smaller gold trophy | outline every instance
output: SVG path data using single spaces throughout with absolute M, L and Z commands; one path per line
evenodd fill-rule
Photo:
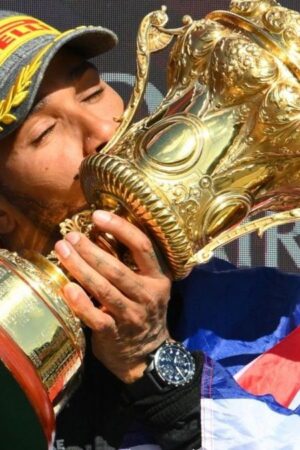
M 83 360 L 85 343 L 82 328 L 60 294 L 61 288 L 68 280 L 60 269 L 56 267 L 45 258 L 37 254 L 26 252 L 26 259 L 5 250 L 0 250 L 0 377 L 2 389 L 0 415 L 3 433 L 1 442 L 4 448 L 44 450 L 51 448 L 54 436 L 55 418 L 80 381 L 80 369 Z

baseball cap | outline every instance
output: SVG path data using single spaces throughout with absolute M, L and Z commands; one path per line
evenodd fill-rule
M 117 37 L 112 31 L 100 26 L 82 26 L 62 32 L 34 17 L 14 12 L 0 10 L 0 140 L 19 127 L 30 111 L 46 70 L 53 57 L 64 46 L 73 49 L 87 59 L 91 58 L 109 50 L 117 44 Z

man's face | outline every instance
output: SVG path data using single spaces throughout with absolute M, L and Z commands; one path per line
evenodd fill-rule
M 0 179 L 1 189 L 6 198 L 33 221 L 49 231 L 59 222 L 84 206 L 86 202 L 82 193 L 78 176 L 80 165 L 85 156 L 100 150 L 112 136 L 118 125 L 114 118 L 121 116 L 123 109 L 123 101 L 113 89 L 100 79 L 97 70 L 83 59 L 67 50 L 63 49 L 56 56 L 49 67 L 38 94 L 36 105 L 21 127 L 11 136 L 2 141 L 0 155 L 1 175 Z

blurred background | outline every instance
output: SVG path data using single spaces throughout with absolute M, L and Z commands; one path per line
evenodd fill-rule
M 33 15 L 62 30 L 81 25 L 101 25 L 112 29 L 119 37 L 119 45 L 111 52 L 94 60 L 103 78 L 114 86 L 127 102 L 130 95 L 134 81 L 135 69 L 135 46 L 137 30 L 140 22 L 147 13 L 159 9 L 163 3 L 168 7 L 169 22 L 168 27 L 179 27 L 182 22 L 182 17 L 187 14 L 196 19 L 203 18 L 208 12 L 218 9 L 228 9 L 230 0 L 85 0 L 0 0 L 0 9 L 16 11 Z M 289 272 L 298 272 L 300 267 L 300 223 L 270 229 L 261 239 L 254 235 L 247 236 L 217 251 L 216 255 L 239 266 L 263 266 L 276 267 Z M 151 73 L 144 103 L 140 112 L 140 117 L 148 114 L 159 104 L 166 90 L 165 78 L 168 49 L 153 56 Z M 300 11 L 300 0 L 282 0 L 280 5 Z

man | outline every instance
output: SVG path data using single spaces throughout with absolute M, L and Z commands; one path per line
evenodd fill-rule
M 3 241 L 9 250 L 17 251 L 25 247 L 47 254 L 54 245 L 58 256 L 65 267 L 80 284 L 70 283 L 64 289 L 65 297 L 77 315 L 92 331 L 91 338 L 93 353 L 111 373 L 124 384 L 131 384 L 141 378 L 148 364 L 148 355 L 170 338 L 166 323 L 167 306 L 170 295 L 170 278 L 162 272 L 149 239 L 138 229 L 117 216 L 99 211 L 94 214 L 94 223 L 101 230 L 112 234 L 131 250 L 138 268 L 135 273 L 115 258 L 103 251 L 79 233 L 71 233 L 57 243 L 57 224 L 86 205 L 80 186 L 78 171 L 84 157 L 100 150 L 112 136 L 117 126 L 115 118 L 122 114 L 123 104 L 117 93 L 99 78 L 98 72 L 81 54 L 90 57 L 112 47 L 117 42 L 113 32 L 100 28 L 88 28 L 75 30 L 62 34 L 36 19 L 12 13 L 2 12 L 0 16 L 1 50 L 1 106 L 0 110 L 1 138 L 1 151 L 0 163 L 2 168 L 0 209 L 1 213 L 0 228 Z M 195 424 L 193 433 L 195 444 L 200 443 L 200 431 Z M 78 444 L 66 436 L 62 434 L 66 445 Z M 82 436 L 80 444 L 85 444 Z
M 222 368 L 208 359 L 203 363 L 201 351 L 182 353 L 191 366 L 186 374 L 173 360 L 171 367 L 179 371 L 169 383 L 154 382 L 148 374 L 152 367 L 149 358 L 162 349 L 167 352 L 174 338 L 185 340 L 191 349 L 204 349 L 212 356 L 235 359 L 241 364 L 241 321 L 246 331 L 249 314 L 239 319 L 232 314 L 235 299 L 249 295 L 248 305 L 255 309 L 259 302 L 257 277 L 243 271 L 238 275 L 244 282 L 239 286 L 232 267 L 221 262 L 214 267 L 197 270 L 185 281 L 174 286 L 168 326 L 166 317 L 171 285 L 168 275 L 162 272 L 149 240 L 140 230 L 116 216 L 98 210 L 92 219 L 98 229 L 112 234 L 131 250 L 138 268 L 136 273 L 97 247 L 84 236 L 73 232 L 61 241 L 57 235 L 57 223 L 86 206 L 78 178 L 78 167 L 85 156 L 99 151 L 112 136 L 117 126 L 115 118 L 121 115 L 123 107 L 120 97 L 98 77 L 97 70 L 85 60 L 112 47 L 117 40 L 110 31 L 99 28 L 82 28 L 61 34 L 40 21 L 12 13 L 0 12 L 0 34 L 1 38 L 0 69 L 1 100 L 0 105 L 1 172 L 0 227 L 3 242 L 8 249 L 17 251 L 24 247 L 47 253 L 54 245 L 61 262 L 79 283 L 68 283 L 64 291 L 66 299 L 77 315 L 91 330 L 91 348 L 88 352 L 83 384 L 59 417 L 55 445 L 56 449 L 107 448 L 154 448 L 192 450 L 203 445 L 207 448 L 244 448 L 238 439 L 249 435 L 248 449 L 269 449 L 278 435 L 284 435 L 284 443 L 276 448 L 296 449 L 298 442 L 290 431 L 298 428 L 299 417 L 290 413 L 289 421 L 281 417 L 277 429 L 272 427 L 263 443 L 249 432 L 254 430 L 248 417 L 245 425 L 234 401 L 229 408 L 221 402 L 231 388 L 250 405 L 254 399 L 243 392 Z M 286 285 L 294 283 L 294 291 L 289 300 L 290 316 L 297 310 L 299 279 L 283 277 L 277 284 L 276 295 L 285 291 Z M 261 275 L 260 291 L 276 278 L 274 271 L 267 271 L 267 276 Z M 218 315 L 220 303 L 215 299 L 220 299 L 228 311 L 223 311 L 219 325 L 208 316 Z M 275 345 L 285 333 L 269 323 Z M 281 302 L 277 302 L 276 320 L 286 313 Z M 211 393 L 215 394 L 218 386 L 217 404 L 210 402 Z M 199 379 L 201 383 L 201 428 L 199 404 Z M 254 332 L 247 340 L 259 341 Z M 271 421 L 266 414 L 261 420 L 263 424 Z M 249 343 L 248 356 L 256 346 Z M 212 427 L 211 415 L 213 411 L 216 427 Z M 218 355 L 221 346 L 227 349 Z

